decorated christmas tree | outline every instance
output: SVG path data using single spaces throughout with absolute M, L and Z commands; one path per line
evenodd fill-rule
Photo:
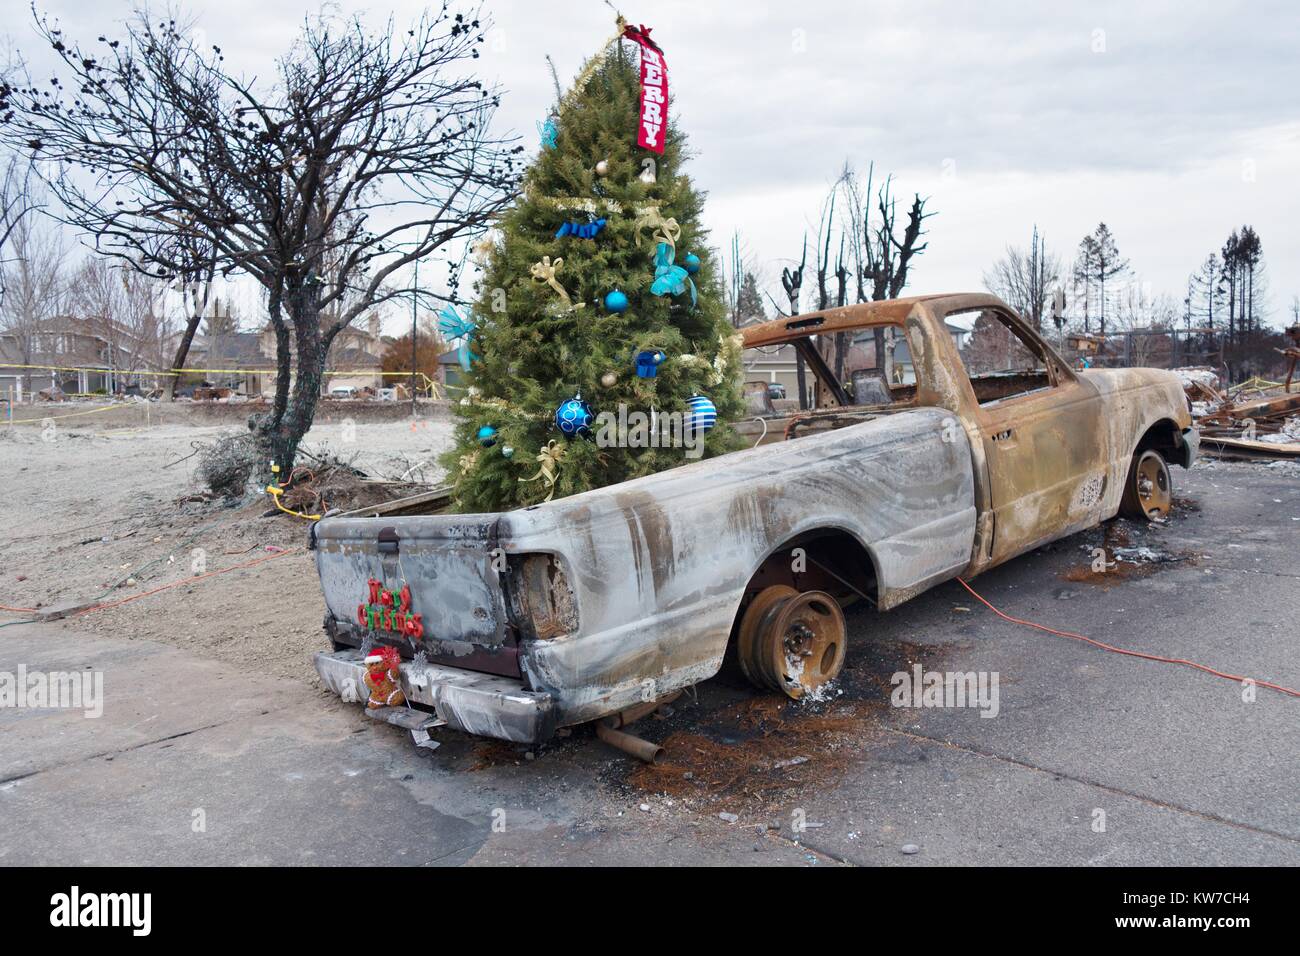
M 481 251 L 477 299 L 471 311 L 448 306 L 440 320 L 443 335 L 459 342 L 467 394 L 457 405 L 456 445 L 443 457 L 460 511 L 496 511 L 565 496 L 635 478 L 734 449 L 739 442 L 727 423 L 740 415 L 740 344 L 725 316 L 721 285 L 700 219 L 703 198 L 680 171 L 686 144 L 668 117 L 667 75 L 662 52 L 644 31 L 620 23 L 617 34 L 586 65 L 543 125 L 540 153 L 526 174 L 520 199 L 502 218 L 495 239 Z

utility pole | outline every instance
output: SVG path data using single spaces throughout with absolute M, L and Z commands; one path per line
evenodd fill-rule
M 418 271 L 419 261 L 417 258 L 414 263 L 414 277 L 412 301 L 412 347 L 411 394 L 411 413 L 413 419 L 416 415 L 417 410 L 416 397 L 417 344 L 418 308 Z

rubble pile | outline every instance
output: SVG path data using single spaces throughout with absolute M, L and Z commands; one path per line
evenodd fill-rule
M 1202 452 L 1226 459 L 1300 459 L 1300 391 L 1287 391 L 1284 386 L 1253 379 L 1233 389 L 1224 389 L 1217 374 L 1210 368 L 1185 368 L 1173 370 L 1179 375 L 1201 434 Z

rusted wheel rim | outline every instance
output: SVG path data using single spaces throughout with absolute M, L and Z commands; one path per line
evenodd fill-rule
M 835 599 L 825 592 L 809 591 L 784 598 L 767 610 L 760 622 L 757 663 L 762 682 L 794 699 L 813 694 L 838 675 L 843 665 L 846 647 L 844 618 Z
M 767 682 L 758 663 L 759 647 L 759 638 L 764 617 L 779 603 L 798 594 L 794 588 L 784 585 L 775 585 L 764 589 L 751 602 L 742 618 L 737 640 L 737 660 L 742 672 L 749 681 L 760 686 L 767 686 Z
M 1171 508 L 1172 496 L 1172 488 L 1169 472 L 1163 458 L 1156 451 L 1146 451 L 1138 461 L 1134 477 L 1137 495 L 1143 511 L 1151 518 L 1161 518 L 1166 516 Z
M 835 599 L 825 592 L 809 591 L 790 598 L 781 605 L 767 633 L 767 650 L 772 656 L 772 673 L 777 676 L 781 688 L 788 696 L 797 699 L 816 691 L 839 674 L 845 658 L 845 626 L 842 613 Z

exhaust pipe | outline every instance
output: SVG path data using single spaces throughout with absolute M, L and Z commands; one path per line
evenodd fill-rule
M 596 734 L 598 738 L 608 744 L 629 754 L 646 763 L 655 764 L 663 753 L 663 748 L 659 745 L 616 729 L 603 720 L 596 721 Z
M 596 733 L 599 739 L 649 764 L 656 764 L 664 752 L 664 747 L 627 733 L 619 729 L 651 713 L 660 707 L 676 699 L 682 693 L 678 691 L 652 701 L 644 702 L 596 721 Z

